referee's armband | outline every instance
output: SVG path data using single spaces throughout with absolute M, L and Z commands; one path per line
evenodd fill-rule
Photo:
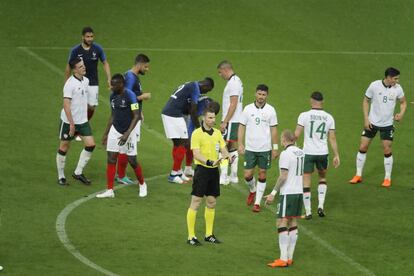
M 131 110 L 138 110 L 139 108 L 139 104 L 137 103 L 133 103 L 135 104 L 131 104 Z

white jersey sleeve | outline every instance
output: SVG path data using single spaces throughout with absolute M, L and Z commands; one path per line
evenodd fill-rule
M 277 114 L 275 109 L 273 107 L 272 112 L 270 118 L 269 126 L 270 125 L 272 127 L 276 126 L 278 125 Z
M 365 96 L 370 99 L 372 99 L 374 96 L 373 86 L 372 88 L 373 84 L 372 82 L 367 89 L 365 93 Z
M 329 117 L 330 121 L 331 121 L 329 130 L 335 130 L 335 121 L 333 117 L 333 115 L 332 117 L 329 113 Z
M 287 153 L 288 152 L 284 151 L 280 154 L 279 161 L 279 169 L 283 169 L 288 170 L 289 168 L 289 161 L 290 161 L 287 155 Z
M 240 119 L 240 123 L 246 126 L 248 121 L 248 113 L 246 109 L 246 107 L 241 114 Z
M 229 94 L 228 96 L 237 96 L 239 97 L 242 93 L 243 88 L 242 87 L 239 82 L 234 81 L 230 81 L 228 84 Z
M 63 96 L 64 98 L 68 98 L 72 99 L 73 97 L 74 88 L 71 81 L 67 81 L 64 86 L 63 91 Z
M 397 99 L 400 99 L 404 97 L 405 95 L 403 90 L 401 86 L 400 87 L 399 92 L 397 96 Z
M 304 117 L 304 113 L 301 113 L 298 118 L 297 123 L 297 125 L 299 125 L 303 127 L 305 126 Z

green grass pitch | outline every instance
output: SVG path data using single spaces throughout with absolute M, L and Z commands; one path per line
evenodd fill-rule
M 414 3 L 409 1 L 330 1 L 326 0 L 190 1 L 143 0 L 135 1 L 39 1 L 0 1 L 0 130 L 0 202 L 1 214 L 0 237 L 0 265 L 5 266 L 0 275 L 103 275 L 99 269 L 118 275 L 414 275 L 413 154 L 412 137 L 414 133 L 412 105 L 414 48 L 412 11 Z M 269 209 L 255 215 L 245 204 L 247 189 L 241 180 L 239 186 L 223 187 L 216 211 L 215 233 L 224 243 L 218 246 L 205 245 L 199 248 L 186 246 L 186 212 L 190 198 L 190 185 L 170 185 L 164 176 L 170 169 L 170 142 L 164 138 L 160 112 L 172 91 L 181 83 L 209 76 L 214 78 L 216 85 L 210 95 L 220 101 L 225 82 L 217 76 L 216 65 L 223 59 L 231 60 L 244 85 L 244 105 L 253 102 L 255 85 L 265 82 L 270 88 L 269 102 L 277 108 L 280 130 L 295 127 L 297 116 L 309 108 L 309 94 L 320 89 L 325 95 L 325 109 L 334 115 L 342 164 L 337 170 L 330 168 L 328 176 L 329 187 L 326 202 L 327 218 L 300 221 L 294 266 L 282 270 L 269 269 L 265 263 L 279 256 L 274 212 Z M 100 65 L 100 104 L 91 123 L 98 146 L 84 173 L 94 181 L 90 187 L 81 186 L 68 177 L 75 167 L 81 148 L 80 143 L 73 142 L 67 159 L 66 174 L 71 185 L 62 189 L 56 183 L 55 159 L 59 116 L 62 103 L 63 73 L 69 49 L 80 41 L 80 29 L 88 24 L 94 28 L 97 42 L 104 46 L 113 73 L 129 70 L 138 51 L 151 57 L 151 71 L 141 79 L 144 89 L 153 93 L 152 100 L 144 104 L 145 122 L 138 155 L 148 179 L 149 197 L 138 199 L 136 186 L 130 186 L 118 191 L 114 200 L 87 200 L 68 214 L 64 229 L 75 251 L 99 267 L 95 269 L 75 258 L 62 244 L 56 231 L 57 216 L 70 204 L 105 188 L 106 152 L 100 140 L 109 114 L 108 97 L 103 71 Z M 371 145 L 361 185 L 352 186 L 346 183 L 354 174 L 355 158 L 362 126 L 362 97 L 369 83 L 382 77 L 384 69 L 393 65 L 401 70 L 401 82 L 409 104 L 403 122 L 397 123 L 393 151 L 394 156 L 393 185 L 390 190 L 379 187 L 384 174 L 382 148 L 377 137 Z M 277 178 L 277 162 L 273 162 L 268 178 L 268 192 Z M 202 208 L 196 226 L 198 236 L 205 234 Z M 316 184 L 313 188 L 313 211 L 317 203 Z

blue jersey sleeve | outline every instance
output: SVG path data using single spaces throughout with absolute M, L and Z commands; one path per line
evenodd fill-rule
M 78 45 L 74 47 L 70 50 L 70 51 L 68 59 L 68 63 L 76 57 L 77 57 L 77 48 L 80 46 Z
M 201 93 L 199 87 L 198 82 L 194 82 L 193 85 L 191 95 L 191 100 L 193 103 L 197 103 Z
M 95 46 L 97 50 L 99 59 L 102 61 L 100 62 L 105 62 L 106 60 L 106 56 L 104 51 L 102 47 L 98 44 L 96 44 L 94 43 Z
M 135 80 L 135 78 L 132 72 L 131 71 L 127 71 L 129 72 L 126 72 L 125 77 L 125 88 L 126 88 L 132 91 L 133 89 L 134 84 Z
M 130 103 L 133 104 L 138 103 L 137 100 L 135 93 L 133 92 L 129 89 L 125 89 L 125 91 L 127 94 L 128 99 L 132 102 Z

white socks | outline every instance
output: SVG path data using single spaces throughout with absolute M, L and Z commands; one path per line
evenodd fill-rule
M 256 196 L 255 201 L 255 205 L 260 205 L 260 203 L 261 201 L 266 188 L 266 182 L 261 182 L 259 179 L 257 183 Z
M 254 176 L 250 181 L 246 181 L 247 186 L 248 184 L 249 190 L 251 193 L 256 192 L 256 188 L 255 181 L 256 183 Z
M 391 179 L 392 168 L 393 164 L 393 157 L 392 155 L 388 157 L 385 157 L 384 155 L 384 161 L 385 175 L 385 179 Z
M 357 152 L 356 163 L 356 175 L 358 176 L 362 176 L 362 173 L 363 169 L 366 159 L 366 153 Z
M 280 259 L 284 261 L 286 261 L 288 260 L 288 256 L 289 238 L 288 229 L 285 227 L 280 227 L 282 228 L 278 228 L 279 241 L 280 255 Z
M 233 177 L 237 177 L 238 169 L 238 165 L 239 155 L 237 151 L 234 151 L 229 153 L 229 157 L 231 161 L 231 171 L 230 176 Z
M 296 243 L 298 236 L 298 230 L 296 226 L 291 228 L 290 227 L 288 235 L 289 237 L 288 254 L 288 260 L 293 260 L 293 256 L 296 244 Z
M 60 151 L 59 151 L 56 156 L 56 160 L 58 176 L 58 179 L 65 178 L 64 172 L 66 157 L 66 152 L 65 155 L 62 155 Z
M 80 155 L 80 156 L 76 169 L 74 173 L 77 175 L 83 174 L 82 173 L 84 168 L 87 164 L 91 157 L 92 153 L 91 151 L 86 151 L 88 150 L 83 149 Z
M 324 208 L 324 203 L 326 195 L 327 190 L 327 186 L 326 183 L 322 182 L 320 182 L 318 186 L 318 201 L 319 203 L 318 208 Z
M 310 188 L 304 188 L 303 191 L 303 201 L 305 209 L 305 212 L 307 216 L 311 214 L 311 195 Z

